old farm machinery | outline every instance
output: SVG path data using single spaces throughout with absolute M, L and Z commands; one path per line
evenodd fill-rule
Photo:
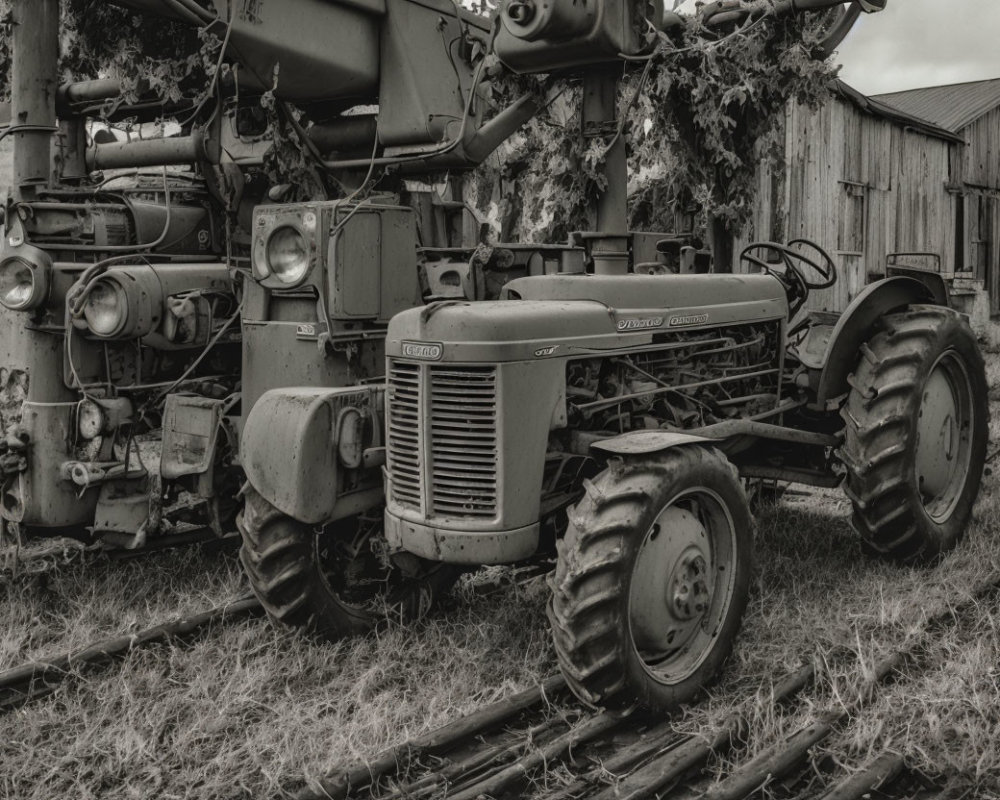
M 624 142 L 618 136 L 608 150 L 595 230 L 552 249 L 505 243 L 472 251 L 428 242 L 400 199 L 258 207 L 254 229 L 253 283 L 248 289 L 244 383 L 256 398 L 243 429 L 241 458 L 249 481 L 241 519 L 243 562 L 258 595 L 274 618 L 330 637 L 366 630 L 388 604 L 402 613 L 417 613 L 465 567 L 516 562 L 553 550 L 559 554 L 548 614 L 562 669 L 580 698 L 598 704 L 671 706 L 689 699 L 715 674 L 730 651 L 746 604 L 752 561 L 751 521 L 741 480 L 757 478 L 845 488 L 854 507 L 854 524 L 867 549 L 897 560 L 930 560 L 954 545 L 963 532 L 979 487 L 987 430 L 983 363 L 970 329 L 937 286 L 920 275 L 899 273 L 866 288 L 837 320 L 799 312 L 810 290 L 837 280 L 833 259 L 808 241 L 751 245 L 741 255 L 753 274 L 637 275 L 642 238 L 626 231 Z M 507 2 L 492 29 L 442 4 L 391 1 L 368 19 L 379 35 L 378 107 L 366 142 L 373 156 L 327 161 L 333 169 L 456 170 L 474 164 L 538 109 L 538 98 L 526 95 L 483 123 L 476 100 L 488 56 L 517 73 L 579 73 L 583 81 L 583 129 L 614 130 L 617 59 L 644 54 L 647 30 L 670 28 L 674 17 L 655 4 Z M 753 14 L 841 8 L 829 35 L 840 38 L 857 15 L 885 4 L 810 1 L 769 4 L 713 3 L 699 12 L 707 30 Z M 308 371 L 315 380 L 286 385 L 292 371 Z M 250 343 L 250 334 L 268 341 L 268 353 Z M 357 129 L 355 115 L 330 124 Z M 435 69 L 458 77 L 444 84 Z
M 0 516 L 20 537 L 64 534 L 137 550 L 155 541 L 184 540 L 196 527 L 223 536 L 236 509 L 235 430 L 228 423 L 239 410 L 240 337 L 236 275 L 225 254 L 239 255 L 228 234 L 235 226 L 238 203 L 228 205 L 220 187 L 217 155 L 202 129 L 214 104 L 179 103 L 173 113 L 188 119 L 171 138 L 117 139 L 106 126 L 129 120 L 138 132 L 171 110 L 155 97 L 126 100 L 116 79 L 60 83 L 58 1 L 14 2 L 8 20 L 12 46 L 11 122 L 4 132 L 14 143 L 14 173 L 5 204 L 0 245 L 0 424 Z
M 742 482 L 759 479 L 845 487 L 854 507 L 854 524 L 867 549 L 903 561 L 932 560 L 959 540 L 978 490 L 987 437 L 983 362 L 969 328 L 936 283 L 905 269 L 867 287 L 836 320 L 801 310 L 810 290 L 837 280 L 833 259 L 809 241 L 754 244 L 741 254 L 750 274 L 693 274 L 691 250 L 675 259 L 665 235 L 631 233 L 626 224 L 626 151 L 614 102 L 624 59 L 642 58 L 679 20 L 659 3 L 509 0 L 491 22 L 444 0 L 320 0 L 216 2 L 128 0 L 124 6 L 215 29 L 237 70 L 218 86 L 219 109 L 159 148 L 156 164 L 195 163 L 208 184 L 202 220 L 218 213 L 246 221 L 244 237 L 208 239 L 211 261 L 163 249 L 171 234 L 125 241 L 145 256 L 121 267 L 106 249 L 84 259 L 42 247 L 33 204 L 75 202 L 93 219 L 108 197 L 103 185 L 75 184 L 69 200 L 53 188 L 48 166 L 8 208 L 4 260 L 9 275 L 49 279 L 20 330 L 52 363 L 34 360 L 20 417 L 7 436 L 11 454 L 4 514 L 29 528 L 82 525 L 101 530 L 104 508 L 129 505 L 133 534 L 174 484 L 196 498 L 213 498 L 243 470 L 242 559 L 254 590 L 273 618 L 331 638 L 366 630 L 387 612 L 416 616 L 465 569 L 557 553 L 549 616 L 562 670 L 579 697 L 593 704 L 671 706 L 692 698 L 716 673 L 731 650 L 747 600 L 752 560 L 751 520 Z M 582 130 L 608 138 L 594 228 L 563 245 L 482 244 L 462 222 L 461 202 L 427 192 L 429 181 L 475 167 L 546 104 L 545 92 L 529 91 L 488 115 L 485 87 L 501 71 L 577 77 L 583 82 Z M 265 92 L 304 111 L 285 111 L 310 162 L 340 188 L 341 199 L 281 204 L 281 191 L 232 193 L 260 162 L 271 133 L 254 112 Z M 708 36 L 758 14 L 831 13 L 825 50 L 839 41 L 860 13 L 883 7 L 873 0 L 710 3 L 697 13 Z M 196 201 L 196 182 L 179 194 L 169 173 L 145 188 L 165 229 Z M 226 288 L 239 299 L 243 364 L 210 365 L 235 345 L 226 311 L 210 305 Z M 73 514 L 44 522 L 27 516 L 34 486 L 54 486 Z M 54 117 L 14 117 L 22 135 L 52 143 Z M 82 422 L 98 432 L 93 454 L 79 452 Z M 29 429 L 35 407 L 63 421 Z M 240 284 L 200 284 L 203 273 L 230 280 L 238 267 Z M 374 174 L 389 176 L 376 195 L 367 188 Z M 196 332 L 173 319 L 184 308 Z

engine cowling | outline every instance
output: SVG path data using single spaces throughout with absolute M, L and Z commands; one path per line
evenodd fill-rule
M 427 558 L 456 563 L 505 563 L 531 556 L 538 547 L 540 524 L 552 497 L 580 487 L 567 486 L 569 459 L 587 457 L 590 443 L 635 427 L 689 428 L 778 405 L 781 359 L 780 336 L 787 308 L 782 286 L 769 276 L 555 276 L 519 279 L 507 285 L 507 301 L 437 304 L 399 314 L 390 324 L 387 341 L 387 489 L 386 534 L 392 544 Z

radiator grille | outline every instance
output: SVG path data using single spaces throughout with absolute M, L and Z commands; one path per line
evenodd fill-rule
M 434 512 L 455 516 L 495 516 L 497 500 L 496 372 L 493 367 L 454 367 L 432 366 L 430 394 L 430 435 L 433 466 L 432 501 Z
M 420 369 L 418 365 L 393 362 L 389 372 L 390 395 L 387 436 L 388 440 L 387 458 L 392 480 L 392 498 L 402 505 L 420 509 L 422 492 L 420 467 L 421 463 L 419 430 L 421 423 L 420 394 Z
M 453 517 L 492 517 L 496 515 L 498 458 L 496 369 L 492 367 L 471 367 L 444 365 L 421 365 L 393 361 L 389 369 L 390 393 L 388 445 L 389 465 L 392 478 L 392 499 L 399 504 L 420 510 L 422 498 L 429 505 L 422 512 Z M 429 469 L 421 471 L 424 451 L 429 461 Z M 422 482 L 430 479 L 429 488 Z

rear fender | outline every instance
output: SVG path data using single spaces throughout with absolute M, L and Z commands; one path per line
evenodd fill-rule
M 368 444 L 381 445 L 381 410 L 384 406 L 384 387 L 351 387 L 337 389 L 319 388 L 274 389 L 263 394 L 254 405 L 246 420 L 241 438 L 240 456 L 248 481 L 259 494 L 283 513 L 306 524 L 320 524 L 334 519 L 348 470 L 359 466 L 355 457 L 358 444 L 354 435 L 346 444 L 348 452 L 341 454 L 338 429 L 349 418 L 357 419 L 354 411 L 368 419 L 374 440 Z M 345 467 L 343 454 L 352 463 Z
M 691 434 L 653 429 L 634 431 L 611 438 L 594 442 L 590 448 L 604 456 L 632 457 L 658 454 L 677 447 L 695 444 L 711 444 L 717 446 L 721 444 L 719 440 Z
M 943 299 L 928 284 L 910 277 L 892 277 L 869 285 L 855 298 L 839 319 L 830 337 L 822 367 L 811 376 L 810 384 L 814 382 L 816 395 L 815 406 L 825 410 L 828 403 L 848 391 L 847 378 L 857 364 L 860 346 L 871 337 L 874 326 L 885 315 L 901 309 L 911 304 L 947 304 L 947 297 Z

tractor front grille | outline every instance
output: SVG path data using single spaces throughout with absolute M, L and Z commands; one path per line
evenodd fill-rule
M 389 370 L 389 394 L 387 448 L 392 500 L 402 506 L 420 511 L 426 517 L 434 516 L 492 518 L 497 512 L 498 443 L 497 438 L 497 373 L 495 367 L 460 366 L 392 361 Z
M 420 443 L 420 429 L 422 414 L 420 398 L 421 390 L 421 370 L 418 365 L 394 362 L 389 371 L 389 397 L 387 421 L 387 462 L 390 470 L 393 499 L 402 505 L 420 509 L 423 492 L 422 485 Z

